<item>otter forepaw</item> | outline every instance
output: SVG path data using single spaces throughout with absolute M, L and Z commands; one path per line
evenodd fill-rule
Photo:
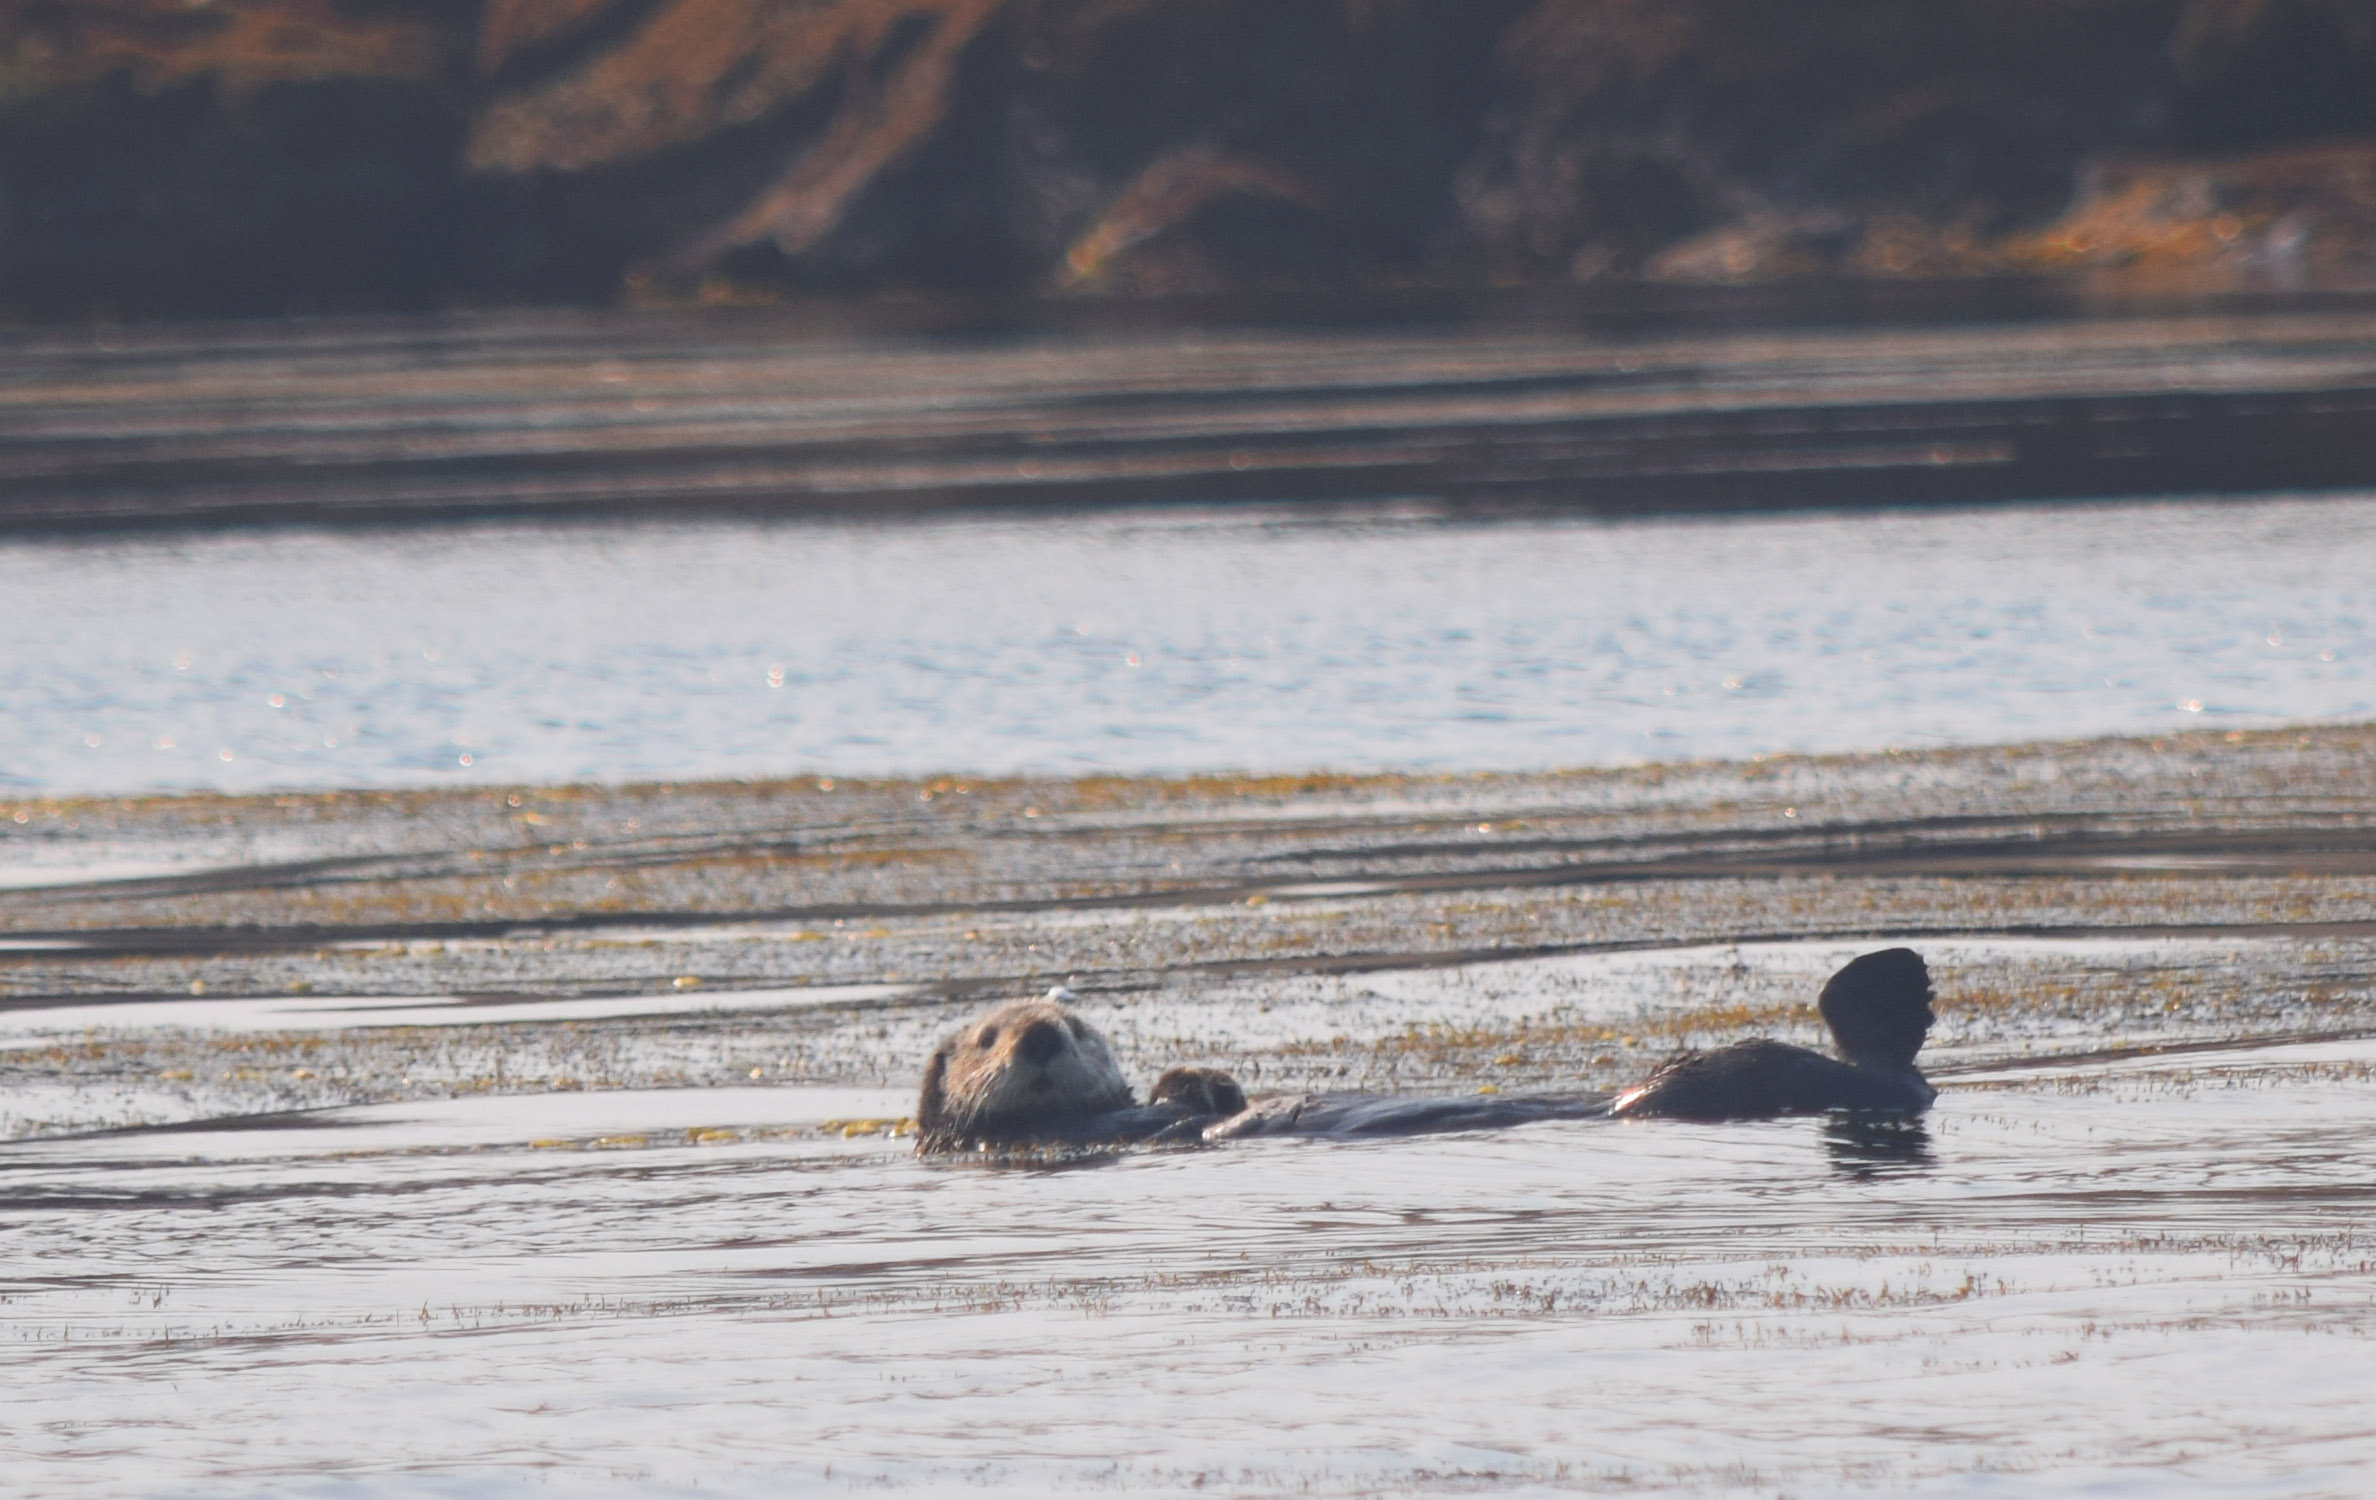
M 1172 1104 L 1200 1115 L 1233 1116 L 1247 1108 L 1246 1094 L 1232 1076 L 1218 1069 L 1201 1067 L 1174 1067 L 1162 1073 L 1150 1092 L 1150 1104 Z

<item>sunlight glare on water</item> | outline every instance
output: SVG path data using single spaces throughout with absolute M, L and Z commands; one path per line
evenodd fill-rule
M 2376 702 L 2376 508 L 2351 498 L 1943 512 L 1471 524 L 1216 512 L 904 523 L 472 525 L 444 529 L 10 541 L 0 553 L 0 784 L 60 793 L 835 774 L 1559 767 L 2365 718 Z

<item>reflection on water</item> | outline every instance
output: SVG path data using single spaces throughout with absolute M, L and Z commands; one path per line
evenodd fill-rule
M 1852 1177 L 1866 1179 L 1930 1167 L 1933 1159 L 1930 1131 L 1923 1121 L 1842 1112 L 1826 1120 L 1822 1132 L 1825 1148 L 1835 1168 Z
M 2345 499 L 1628 522 L 1301 522 L 1257 516 L 1124 515 L 1062 522 L 955 520 L 905 525 L 481 526 L 412 531 L 0 542 L 0 783 L 56 791 L 653 779 L 772 774 L 1339 768 L 1513 769 L 2363 718 L 2376 703 L 2376 507 Z

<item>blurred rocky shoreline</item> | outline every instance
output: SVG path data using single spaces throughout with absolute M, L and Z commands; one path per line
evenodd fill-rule
M 2376 11 L 2357 0 L 1659 0 L 272 0 L 0 0 L 0 315 L 25 320 L 409 310 L 507 303 L 728 302 L 845 295 L 1118 301 L 1591 285 L 2063 280 L 2118 294 L 2320 290 L 2376 284 Z

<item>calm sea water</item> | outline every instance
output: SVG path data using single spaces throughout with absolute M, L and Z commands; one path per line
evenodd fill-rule
M 1921 1131 L 1872 1135 L 1819 1119 L 1724 1125 L 1596 1121 L 1397 1142 L 1268 1141 L 1058 1170 L 915 1161 L 907 1141 L 824 1128 L 824 1121 L 902 1112 L 906 1088 L 729 1087 L 435 1098 L 169 1131 L 18 1141 L 1 1150 L 0 1437 L 12 1493 L 67 1496 L 980 1495 L 1836 1494 L 2301 1496 L 2359 1494 L 2376 1449 L 2368 1171 L 2376 1045 L 2365 1038 L 1956 1074 Z M 1544 1015 L 1562 994 L 1612 1016 L 1653 1012 L 1719 981 L 1800 994 L 1841 950 L 1758 945 L 1665 955 L 1570 958 L 1472 971 L 1307 982 L 1338 1025 Z M 1962 995 L 2086 961 L 2040 944 L 1934 944 Z M 304 1017 L 202 1002 L 222 1064 L 286 1066 L 295 1053 L 238 1050 Z M 2247 944 L 2186 942 L 2095 953 L 2097 976 L 2232 963 Z M 65 1011 L 9 1013 L 6 1045 L 147 1023 Z M 1297 1034 L 1250 983 L 1211 1000 L 1216 1023 Z M 1953 1061 L 1976 1013 L 1949 1006 L 1942 1060 Z M 163 1098 L 171 1080 L 128 1083 L 116 1106 Z
M 1684 520 L 1458 523 L 1225 512 L 897 524 L 596 524 L 15 541 L 0 545 L 0 785 L 58 793 L 829 774 L 1551 767 L 2355 719 L 2376 714 L 2376 507 L 2363 498 L 2269 500 Z
M 1734 1126 L 1599 1122 L 1399 1143 L 1267 1142 L 1052 1172 L 915 1161 L 906 1141 L 826 1126 L 911 1108 L 909 1018 L 856 990 L 554 999 L 502 1013 L 414 996 L 20 996 L 0 1040 L 21 1059 L 0 1152 L 0 1473 L 42 1495 L 983 1494 L 2353 1494 L 2374 1461 L 2376 1264 L 2365 1245 L 2376 1043 L 2358 1035 L 2042 1069 L 1986 1035 L 1993 997 L 2073 984 L 2124 1016 L 2164 970 L 2203 975 L 2199 992 L 2276 1002 L 2365 984 L 2365 946 L 2292 940 L 2073 950 L 1942 941 L 1944 1099 L 1919 1136 L 1876 1143 L 1817 1119 Z M 1305 519 L 1243 512 L 896 525 L 505 526 L 0 544 L 0 774 L 57 792 L 966 770 L 1542 766 L 2369 718 L 2376 700 L 2376 509 L 2360 499 L 2272 500 L 1624 523 Z M 1619 1024 L 1721 992 L 1773 1009 L 1845 956 L 1836 944 L 1733 947 L 1213 986 L 1193 1016 L 1104 1014 L 1143 1081 L 1178 1033 L 1298 1056 L 1444 1024 L 1512 1030 L 1592 1014 Z M 625 1061 L 682 1055 L 667 1013 L 810 1007 L 871 1066 L 813 1085 L 503 1093 L 474 1074 L 565 1038 Z M 403 1100 L 258 1121 L 217 1102 L 267 1076 L 312 1088 L 327 1056 L 402 1074 Z M 2105 1040 L 2078 1009 L 2031 1044 L 2069 1051 Z

